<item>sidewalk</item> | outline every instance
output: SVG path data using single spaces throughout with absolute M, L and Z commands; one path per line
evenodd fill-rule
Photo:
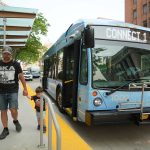
M 11 117 L 10 113 L 8 110 L 9 123 L 8 128 L 9 126 L 9 132 L 10 134 L 4 140 L 0 140 L 0 149 L 3 150 L 36 150 L 41 149 L 37 147 L 40 143 L 40 132 L 36 129 L 37 127 L 37 122 L 35 113 L 31 106 L 30 106 L 27 98 L 23 96 L 22 95 L 22 90 L 20 90 L 19 93 L 19 99 L 18 97 L 19 103 L 19 120 L 22 126 L 22 131 L 19 133 L 16 132 L 15 129 L 12 118 Z M 47 149 L 47 138 L 44 134 L 44 143 L 46 146 Z M 0 122 L 0 133 L 3 129 L 2 125 Z
M 14 124 L 9 111 L 8 110 L 9 123 L 8 128 L 9 126 L 9 132 L 10 134 L 4 140 L 0 140 L 0 150 L 47 150 L 48 148 L 47 144 L 48 144 L 47 136 L 48 132 L 47 131 L 44 135 L 43 143 L 45 144 L 45 148 L 39 148 L 38 146 L 40 143 L 40 132 L 35 128 L 37 128 L 37 124 L 36 115 L 33 108 L 32 107 L 33 103 L 29 100 L 26 97 L 22 96 L 22 88 L 20 88 L 19 95 L 19 118 L 18 118 L 22 126 L 22 130 L 21 133 L 17 133 L 15 130 Z M 91 150 L 91 148 L 69 125 L 63 118 L 56 113 L 56 116 L 61 129 L 62 147 L 61 145 L 62 150 Z M 56 148 L 56 133 L 53 124 L 52 129 L 52 146 L 55 150 Z M 33 95 L 34 91 L 27 84 L 29 95 Z M 46 125 L 48 125 L 48 113 L 46 113 Z M 2 125 L 0 122 L 0 133 L 3 129 Z

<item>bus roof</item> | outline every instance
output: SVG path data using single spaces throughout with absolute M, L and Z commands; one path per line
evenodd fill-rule
M 150 32 L 150 28 L 148 28 L 140 26 L 133 24 L 127 23 L 120 21 L 109 19 L 105 19 L 101 18 L 99 19 L 81 19 L 70 25 L 70 26 L 65 33 L 63 33 L 60 37 L 46 53 L 44 54 L 43 59 L 45 59 L 49 56 L 53 54 L 63 47 L 66 46 L 70 45 L 74 40 L 74 39 L 70 37 L 74 35 L 72 34 L 77 34 L 79 35 L 77 36 L 81 36 L 81 34 L 80 34 L 84 29 L 85 27 L 89 25 L 106 26 L 122 27 L 127 28 L 133 28 L 146 31 Z M 77 31 L 81 32 L 78 34 L 77 32 Z
M 120 27 L 135 28 L 141 30 L 143 30 L 150 31 L 150 28 L 148 28 L 137 25 L 129 23 L 128 23 L 121 21 L 109 19 L 104 19 L 100 18 L 102 19 L 83 19 L 79 20 L 76 22 L 75 23 L 75 24 L 81 22 L 79 23 L 83 23 L 86 25 L 84 26 L 91 25 L 98 25 L 113 26 Z

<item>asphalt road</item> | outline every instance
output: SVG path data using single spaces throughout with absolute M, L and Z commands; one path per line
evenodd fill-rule
M 87 144 L 91 146 L 93 150 L 150 150 L 150 125 L 145 125 L 137 126 L 133 124 L 105 125 L 103 125 L 88 127 L 84 124 L 79 122 L 73 122 L 71 118 L 68 116 L 64 114 L 59 113 L 58 109 L 57 108 L 54 103 L 54 105 L 55 111 L 75 130 L 86 142 Z M 41 85 L 40 80 L 38 79 L 34 79 L 33 81 L 29 81 L 27 82 L 30 86 L 30 87 L 34 89 L 39 85 Z

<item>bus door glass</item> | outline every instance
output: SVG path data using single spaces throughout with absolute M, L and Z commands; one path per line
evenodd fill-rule
M 74 66 L 74 49 L 73 45 L 71 46 L 70 46 L 65 49 L 64 58 L 64 76 L 63 89 L 63 93 L 65 94 L 63 94 L 66 107 L 71 107 L 72 103 L 72 94 L 73 82 Z

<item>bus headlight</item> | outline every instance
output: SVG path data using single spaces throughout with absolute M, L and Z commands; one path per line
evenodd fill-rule
M 93 100 L 93 104 L 96 106 L 100 106 L 102 103 L 102 99 L 98 98 L 96 98 Z

